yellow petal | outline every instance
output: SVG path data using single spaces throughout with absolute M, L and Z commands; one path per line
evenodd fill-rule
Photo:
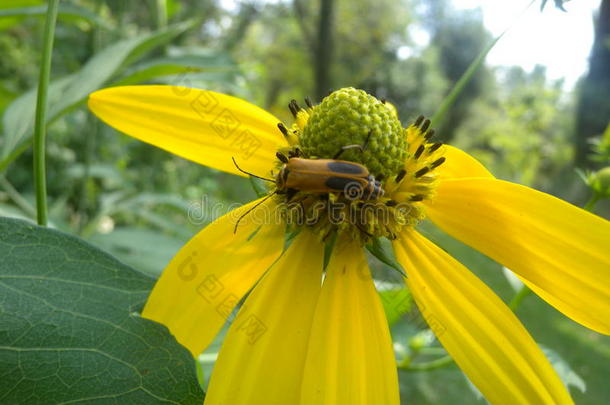
M 559 310 L 576 321 L 600 333 L 610 334 L 610 222 L 547 194 L 517 184 L 491 179 L 446 180 L 439 185 L 436 198 L 428 204 L 427 211 L 431 219 L 445 231 L 511 269 L 525 281 L 540 296 Z
M 314 317 L 302 386 L 301 405 L 371 405 L 382 404 L 386 405 L 399 404 L 396 364 L 386 319 L 371 277 L 362 248 L 356 245 L 338 242 L 327 269 L 326 275 Z
M 446 159 L 444 163 L 435 170 L 441 180 L 455 178 L 478 177 L 490 178 L 493 176 L 480 162 L 470 155 L 459 149 L 448 145 L 444 145 L 444 156 Z
M 152 85 L 150 86 L 129 86 L 109 88 L 95 92 L 90 95 L 88 104 L 91 111 L 109 125 L 126 134 L 182 157 L 216 169 L 243 176 L 236 168 L 232 160 L 233 156 L 241 168 L 260 176 L 268 176 L 273 166 L 277 149 L 288 145 L 277 127 L 278 119 L 265 111 L 241 99 L 211 91 L 172 86 Z
M 534 341 L 516 317 L 494 293 L 472 273 L 449 255 L 413 230 L 402 232 L 399 240 L 393 243 L 398 260 L 407 270 L 409 276 L 406 281 L 424 317 L 443 345 L 464 372 L 490 403 L 495 405 L 534 404 L 573 404 L 571 398 L 550 364 Z
M 206 227 L 190 240 L 177 254 L 165 269 L 150 295 L 141 316 L 165 324 L 179 342 L 190 350 L 193 355 L 198 355 L 213 339 L 239 301 L 281 254 L 284 242 L 284 226 L 280 224 L 261 222 L 272 222 L 275 205 L 270 199 L 243 218 L 235 234 L 234 227 L 238 218 L 260 200 L 243 206 L 225 215 Z M 260 227 L 259 231 L 252 235 Z
M 307 231 L 302 231 L 287 251 L 268 272 L 247 299 L 231 327 L 224 342 L 213 372 L 204 405 L 224 404 L 241 405 L 263 404 L 268 405 L 298 404 L 304 363 L 312 320 L 321 287 L 323 260 L 323 248 L 314 235 Z

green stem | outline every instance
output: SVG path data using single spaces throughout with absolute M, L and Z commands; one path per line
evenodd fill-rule
M 600 201 L 602 197 L 600 194 L 594 191 L 593 195 L 591 197 L 584 206 L 583 209 L 590 212 L 593 212 L 594 208 L 598 201 Z
M 418 363 L 413 363 L 399 366 L 400 369 L 406 371 L 430 371 L 446 367 L 454 363 L 453 358 L 449 355 L 447 355 L 442 357 L 428 362 Z
M 511 24 L 486 47 L 478 55 L 471 63 L 467 69 L 460 78 L 448 95 L 444 98 L 435 114 L 431 118 L 432 126 L 438 126 L 463 90 L 470 81 L 478 69 L 482 66 L 487 55 L 494 47 L 497 43 L 509 30 L 518 20 L 537 0 L 532 0 L 529 4 Z
M 24 152 L 32 146 L 32 140 L 30 139 L 15 149 L 8 155 L 4 159 L 0 161 L 0 173 L 3 173 L 13 161 L 17 158 Z
M 162 29 L 166 27 L 168 23 L 167 2 L 167 0 L 156 0 L 156 11 L 157 29 Z
M 94 118 L 92 114 L 88 114 L 88 126 L 91 130 L 85 138 L 83 166 L 84 166 L 83 175 L 80 186 L 80 197 L 78 203 L 78 227 L 80 233 L 83 230 L 85 222 L 89 213 L 88 200 L 88 188 L 90 180 L 91 168 L 95 145 L 99 132 L 99 120 Z M 93 57 L 99 51 L 101 42 L 100 27 L 94 26 L 90 34 L 89 39 L 90 57 Z M 95 10 L 96 15 L 100 15 L 103 4 L 99 1 Z
M 526 297 L 532 292 L 527 286 L 523 285 L 520 289 L 511 300 L 509 304 L 509 308 L 514 312 L 516 312 L 525 298 Z
M 423 355 L 430 356 L 434 355 L 437 356 L 446 355 L 447 353 L 445 349 L 441 347 L 422 347 L 418 352 L 419 355 Z
M 0 185 L 15 204 L 24 212 L 28 215 L 32 217 L 36 216 L 36 210 L 14 187 L 3 175 L 0 175 Z
M 59 0 L 49 0 L 45 24 L 45 28 L 43 42 L 43 50 L 38 87 L 34 135 L 34 178 L 36 194 L 37 221 L 39 225 L 46 226 L 48 219 L 48 214 L 46 188 L 45 153 L 46 122 L 47 116 L 47 107 L 48 89 L 50 76 L 52 52 Z
M 506 32 L 505 30 L 491 42 L 486 48 L 481 51 L 475 60 L 471 63 L 450 92 L 443 100 L 439 108 L 431 118 L 431 122 L 433 126 L 438 126 L 445 116 L 447 112 L 455 102 L 458 97 L 477 71 L 482 65 L 487 55 L 496 44 L 503 36 Z

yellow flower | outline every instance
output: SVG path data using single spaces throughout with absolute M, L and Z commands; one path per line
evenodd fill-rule
M 610 223 L 549 195 L 493 177 L 482 165 L 464 152 L 449 146 L 439 148 L 427 143 L 425 123 L 404 129 L 408 146 L 405 171 L 383 181 L 386 194 L 378 201 L 405 203 L 409 211 L 392 211 L 391 230 L 367 223 L 364 230 L 347 223 L 317 225 L 299 233 L 284 252 L 286 221 L 292 217 L 281 196 L 252 202 L 212 222 L 185 245 L 166 268 L 149 298 L 142 316 L 165 324 L 180 342 L 197 357 L 208 345 L 241 299 L 251 291 L 230 328 L 214 368 L 205 404 L 399 404 L 396 366 L 388 327 L 361 245 L 371 236 L 397 237 L 392 241 L 396 257 L 408 274 L 406 282 L 425 318 L 461 369 L 492 404 L 572 404 L 571 397 L 532 338 L 507 306 L 471 272 L 416 231 L 413 226 L 424 214 L 440 228 L 514 271 L 534 292 L 570 318 L 598 332 L 610 335 Z M 90 95 L 89 108 L 105 122 L 124 133 L 201 164 L 242 176 L 231 158 L 256 176 L 268 177 L 279 168 L 276 152 L 293 152 L 306 134 L 311 155 L 325 138 L 311 128 L 305 131 L 317 107 L 301 109 L 294 103 L 295 125 L 278 130 L 278 118 L 242 100 L 215 92 L 168 86 L 129 86 L 101 90 Z M 323 277 L 324 249 L 320 239 L 328 231 L 339 235 Z M 383 138 L 376 138 L 371 150 L 381 150 Z M 280 220 L 271 220 L 263 215 L 278 211 Z M 351 156 L 370 156 L 364 152 L 350 149 Z M 351 114 L 348 109 L 336 117 L 337 122 Z M 253 208 L 234 232 L 236 221 Z M 358 115 L 359 120 L 385 125 Z

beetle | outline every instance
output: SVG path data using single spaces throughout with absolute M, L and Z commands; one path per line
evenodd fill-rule
M 298 148 L 289 152 L 288 156 L 280 152 L 276 152 L 276 157 L 283 163 L 275 179 L 271 179 L 258 176 L 241 169 L 233 157 L 232 160 L 238 170 L 243 173 L 276 184 L 276 190 L 250 209 L 239 218 L 235 226 L 235 232 L 241 219 L 273 195 L 278 194 L 285 194 L 289 202 L 298 191 L 313 193 L 340 193 L 349 200 L 376 200 L 384 195 L 384 191 L 379 181 L 375 179 L 364 165 L 354 162 L 336 159 L 346 150 L 357 148 L 364 152 L 371 134 L 370 131 L 364 145 L 348 145 L 341 148 L 332 159 L 309 159 L 301 157 L 301 153 Z
M 284 163 L 275 180 L 278 194 L 287 194 L 289 197 L 299 191 L 314 193 L 326 193 L 333 192 L 342 193 L 346 198 L 351 199 L 375 200 L 382 196 L 384 192 L 379 181 L 375 180 L 366 167 L 354 162 L 332 159 L 307 159 L 299 157 L 287 157 L 279 152 L 276 157 Z

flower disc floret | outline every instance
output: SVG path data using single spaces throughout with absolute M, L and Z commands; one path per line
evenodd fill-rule
M 306 156 L 318 158 L 333 158 L 342 147 L 350 145 L 366 145 L 363 151 L 357 148 L 346 150 L 339 159 L 361 163 L 369 169 L 370 173 L 377 177 L 389 177 L 396 174 L 404 164 L 407 151 L 407 142 L 400 122 L 391 108 L 383 102 L 361 90 L 350 87 L 333 92 L 314 108 L 300 138 L 300 144 Z

